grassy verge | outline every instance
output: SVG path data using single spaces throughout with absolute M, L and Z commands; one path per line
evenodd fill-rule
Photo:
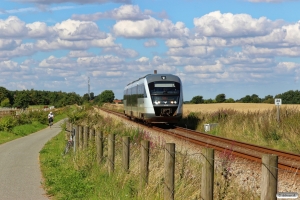
M 66 133 L 63 131 L 46 144 L 40 154 L 40 159 L 42 171 L 44 178 L 43 185 L 47 192 L 53 200 L 60 199 L 93 199 L 97 200 L 118 199 L 123 200 L 136 199 L 151 200 L 164 199 L 164 171 L 165 141 L 161 138 L 152 138 L 146 131 L 129 128 L 117 121 L 95 114 L 92 116 L 86 113 L 77 114 L 73 112 L 73 119 L 78 123 L 93 127 L 97 130 L 101 130 L 104 134 L 104 158 L 101 163 L 98 163 L 96 157 L 96 150 L 94 142 L 90 143 L 88 149 L 84 150 L 80 149 L 76 154 L 72 151 L 63 157 L 62 153 L 66 143 Z M 199 156 L 186 150 L 176 151 L 175 194 L 175 199 L 200 199 L 201 171 L 201 165 L 199 161 Z M 259 199 L 254 193 L 240 189 L 234 182 L 233 178 L 224 177 L 219 171 L 216 170 L 214 199 Z M 149 169 L 150 171 L 148 183 L 144 188 L 140 187 L 140 176 L 139 172 L 140 164 L 140 152 L 142 140 L 150 140 L 150 154 Z M 108 134 L 116 133 L 115 150 L 115 169 L 113 173 L 109 173 L 107 167 L 107 142 Z M 122 136 L 129 136 L 131 145 L 130 148 L 130 168 L 129 172 L 124 172 L 122 165 L 122 144 L 121 140 Z M 229 180 L 231 184 L 228 184 Z
M 42 112 L 42 115 L 39 111 L 35 111 L 27 114 L 21 114 L 23 115 L 17 117 L 11 116 L 7 116 L 3 118 L 0 119 L 0 144 L 2 144 L 21 137 L 25 136 L 43 129 L 47 127 L 48 127 L 47 116 L 47 112 Z M 68 109 L 64 109 L 57 111 L 55 116 L 54 123 L 59 121 L 67 117 L 67 115 Z M 36 112 L 37 114 L 38 112 L 38 118 L 37 116 Z M 40 119 L 42 117 L 45 119 Z

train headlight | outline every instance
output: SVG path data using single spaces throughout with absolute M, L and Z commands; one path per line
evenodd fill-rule
M 174 101 L 174 105 L 175 104 L 178 102 Z
M 173 104 L 173 101 L 169 102 L 172 104 Z
M 156 105 L 160 104 L 160 101 L 156 101 L 154 102 Z

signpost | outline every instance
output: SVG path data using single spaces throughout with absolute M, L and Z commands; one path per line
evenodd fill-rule
M 275 99 L 275 104 L 277 107 L 277 122 L 280 122 L 280 105 L 282 105 L 282 100 L 278 98 Z

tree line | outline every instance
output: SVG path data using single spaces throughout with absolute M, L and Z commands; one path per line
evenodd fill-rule
M 226 99 L 226 95 L 224 94 L 219 94 L 214 98 L 216 99 L 203 99 L 203 96 L 199 95 L 195 96 L 189 101 L 185 101 L 185 103 L 199 104 L 216 103 L 265 103 L 274 104 L 275 99 L 278 98 L 282 99 L 282 103 L 285 104 L 300 104 L 300 91 L 296 90 L 295 91 L 291 90 L 288 91 L 274 96 L 272 95 L 268 95 L 263 98 L 261 98 L 257 95 L 256 94 L 248 95 L 245 96 L 240 99 L 235 100 L 231 98 Z
M 81 96 L 73 92 L 68 93 L 60 91 L 43 91 L 31 89 L 32 90 L 12 91 L 8 90 L 5 88 L 0 86 L 0 106 L 3 107 L 27 108 L 31 105 L 49 105 L 57 107 L 63 107 L 69 105 L 75 105 L 73 104 L 81 105 L 86 102 L 91 102 L 97 104 L 101 104 L 107 102 L 113 102 L 114 98 L 114 93 L 110 90 L 105 90 L 100 94 L 96 96 L 92 93 Z

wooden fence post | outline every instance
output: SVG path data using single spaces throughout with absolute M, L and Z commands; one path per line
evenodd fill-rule
M 150 148 L 149 150 L 150 144 L 150 142 L 146 140 L 142 140 L 144 141 L 141 141 L 141 159 L 140 180 L 140 184 L 141 190 L 147 183 L 148 185 L 149 168 L 149 156 Z
M 122 140 L 123 142 L 123 154 L 122 161 L 124 170 L 127 172 L 129 171 L 130 159 L 130 137 L 126 136 L 123 136 Z
M 87 149 L 88 145 L 88 127 L 86 126 L 84 127 L 83 142 L 83 149 Z
M 93 143 L 95 140 L 95 130 L 96 129 L 92 128 L 90 130 L 90 139 Z
M 97 159 L 99 165 L 102 161 L 103 157 L 103 132 L 99 130 L 99 131 L 96 132 L 96 143 Z
M 79 145 L 80 149 L 83 149 L 83 127 L 81 126 L 79 126 Z
M 109 134 L 108 139 L 108 161 L 107 159 L 108 164 L 108 168 L 109 174 L 113 173 L 114 171 L 115 154 L 115 134 Z
M 79 125 L 75 125 L 75 151 L 77 152 L 79 148 Z
M 261 189 L 261 199 L 264 200 L 271 200 L 276 199 L 277 188 L 278 172 L 278 156 L 273 154 L 264 154 L 262 157 L 262 170 Z
M 214 149 L 210 148 L 204 148 L 202 151 L 203 156 L 202 157 L 202 165 L 203 163 L 202 169 L 201 188 L 201 198 L 199 199 L 209 200 L 213 200 L 214 179 Z
M 175 171 L 175 144 L 173 143 L 166 143 L 165 148 L 165 168 L 164 170 L 165 174 L 164 176 L 165 180 L 164 193 L 164 200 L 174 200 L 174 195 L 175 189 L 174 191 Z

